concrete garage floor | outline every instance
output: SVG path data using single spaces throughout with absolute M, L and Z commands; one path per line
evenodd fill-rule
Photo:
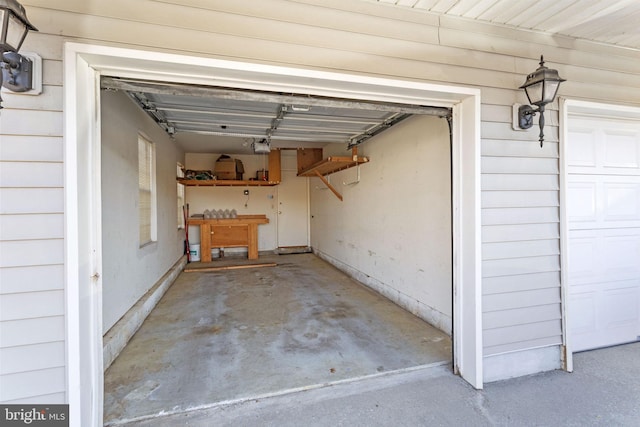
M 127 346 L 105 374 L 105 395 L 104 414 L 105 424 L 118 424 L 169 413 L 177 413 L 229 401 L 263 397 L 289 391 L 421 366 L 449 364 L 451 359 L 451 345 L 449 337 L 355 281 L 312 254 L 261 256 L 259 263 L 276 262 L 278 266 L 216 272 L 183 273 L 169 290 Z M 238 263 L 238 259 L 210 263 L 218 267 L 223 262 Z

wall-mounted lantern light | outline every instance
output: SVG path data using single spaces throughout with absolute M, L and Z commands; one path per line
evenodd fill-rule
M 19 54 L 18 52 L 29 30 L 38 30 L 28 21 L 24 7 L 15 0 L 0 0 L 0 53 L 2 56 L 0 63 L 2 70 L 0 77 L 0 85 L 14 92 L 25 92 L 32 89 L 32 75 L 33 65 L 31 60 Z M 2 100 L 0 96 L 0 108 L 2 108 Z
M 535 71 L 527 76 L 526 82 L 519 88 L 525 90 L 529 103 L 538 107 L 538 110 L 529 105 L 523 105 L 518 108 L 518 124 L 521 129 L 529 129 L 533 124 L 533 116 L 538 112 L 540 116 L 539 121 L 540 132 L 539 136 L 540 146 L 543 147 L 544 135 L 543 130 L 545 122 L 544 119 L 544 111 L 546 105 L 553 102 L 556 96 L 560 83 L 565 81 L 565 79 L 560 78 L 557 70 L 547 68 L 544 64 L 544 60 L 541 55 L 540 63 L 540 67 Z

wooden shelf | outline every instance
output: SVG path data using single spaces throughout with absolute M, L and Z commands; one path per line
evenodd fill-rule
M 281 153 L 280 149 L 272 149 L 269 155 L 269 181 L 255 180 L 188 180 L 184 178 L 177 178 L 178 182 L 186 186 L 201 186 L 205 187 L 226 186 L 252 186 L 256 187 L 261 186 L 274 186 L 280 184 L 281 180 Z
M 365 163 L 369 161 L 368 157 L 356 156 L 354 157 L 329 157 L 318 162 L 304 169 L 298 173 L 298 176 L 305 177 L 316 177 L 320 175 L 324 176 Z
M 281 183 L 278 181 L 272 181 L 250 180 L 189 180 L 182 178 L 177 178 L 178 182 L 186 186 L 275 186 Z

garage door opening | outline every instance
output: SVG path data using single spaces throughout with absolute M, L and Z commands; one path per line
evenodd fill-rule
M 480 92 L 476 89 L 335 73 L 251 64 L 204 58 L 75 43 L 65 43 L 65 193 L 65 242 L 68 311 L 67 328 L 69 369 L 68 373 L 70 406 L 74 416 L 88 424 L 101 423 L 103 398 L 102 329 L 102 246 L 100 188 L 100 142 L 99 77 L 105 75 L 161 81 L 169 80 L 201 85 L 277 91 L 295 86 L 299 93 L 311 93 L 339 98 L 348 94 L 357 94 L 357 99 L 413 105 L 435 105 L 453 109 L 452 134 L 453 251 L 454 255 L 453 348 L 454 370 L 475 387 L 482 388 L 482 345 L 480 299 L 480 158 L 479 154 Z
M 336 172 L 330 178 L 342 193 L 342 201 L 329 192 L 321 179 L 282 173 L 282 184 L 301 180 L 306 190 L 300 205 L 311 211 L 298 210 L 284 220 L 280 214 L 291 186 L 225 186 L 225 180 L 216 180 L 218 185 L 187 188 L 186 199 L 194 216 L 220 207 L 244 213 L 265 215 L 279 229 L 296 214 L 306 224 L 299 239 L 306 242 L 309 228 L 313 251 L 328 263 L 311 254 L 300 256 L 268 256 L 279 247 L 280 237 L 265 225 L 260 228 L 260 262 L 273 261 L 276 267 L 244 272 L 184 273 L 105 374 L 105 422 L 110 423 L 228 401 L 312 387 L 328 383 L 451 362 L 452 286 L 451 156 L 448 120 L 428 115 L 415 115 L 393 125 L 386 120 L 388 127 L 357 147 L 369 161 L 358 170 L 354 168 Z M 168 171 L 170 177 L 157 176 L 159 212 L 175 205 L 175 194 L 166 194 L 164 182 L 175 178 L 172 167 L 182 132 L 176 132 L 168 142 L 165 128 L 142 109 L 154 106 L 134 104 L 125 94 L 109 91 L 102 95 L 103 195 L 103 326 L 111 328 L 134 285 L 127 283 L 137 263 L 147 264 L 176 248 L 163 246 L 162 240 L 176 241 L 160 229 L 152 248 L 138 242 L 137 234 L 126 231 L 136 226 L 136 207 L 130 201 L 137 190 L 134 140 L 142 133 L 155 143 L 155 171 Z M 247 144 L 219 149 L 209 135 L 204 152 L 186 153 L 186 169 L 211 169 L 220 153 L 244 159 L 248 174 L 254 156 L 260 164 L 261 155 L 242 154 Z M 279 141 L 283 169 L 296 171 L 297 152 L 296 141 Z M 307 130 L 306 141 L 324 145 L 324 157 L 344 155 L 347 143 L 327 143 Z M 335 108 L 322 120 L 365 121 L 355 109 Z M 334 269 L 329 262 L 405 308 L 401 309 Z M 205 265 L 220 267 L 238 261 L 228 254 Z M 177 103 L 189 114 L 188 100 Z M 224 112 L 214 99 L 207 102 Z M 201 110 L 207 101 L 198 99 Z M 168 226 L 159 218 L 159 228 Z M 169 216 L 169 228 L 176 229 Z M 223 126 L 234 132 L 232 124 Z

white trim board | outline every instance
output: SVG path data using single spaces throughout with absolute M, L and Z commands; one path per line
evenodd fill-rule
M 456 371 L 474 387 L 483 388 L 480 232 L 480 89 L 371 77 L 238 62 L 105 46 L 67 42 L 65 46 L 65 126 L 66 228 L 65 243 L 68 319 L 67 331 L 69 397 L 72 425 L 100 425 L 102 421 L 102 375 L 101 292 L 100 197 L 100 166 L 99 79 L 103 75 L 270 91 L 279 91 L 385 102 L 453 107 L 453 177 L 452 188 L 453 196 L 454 266 L 454 362 Z

